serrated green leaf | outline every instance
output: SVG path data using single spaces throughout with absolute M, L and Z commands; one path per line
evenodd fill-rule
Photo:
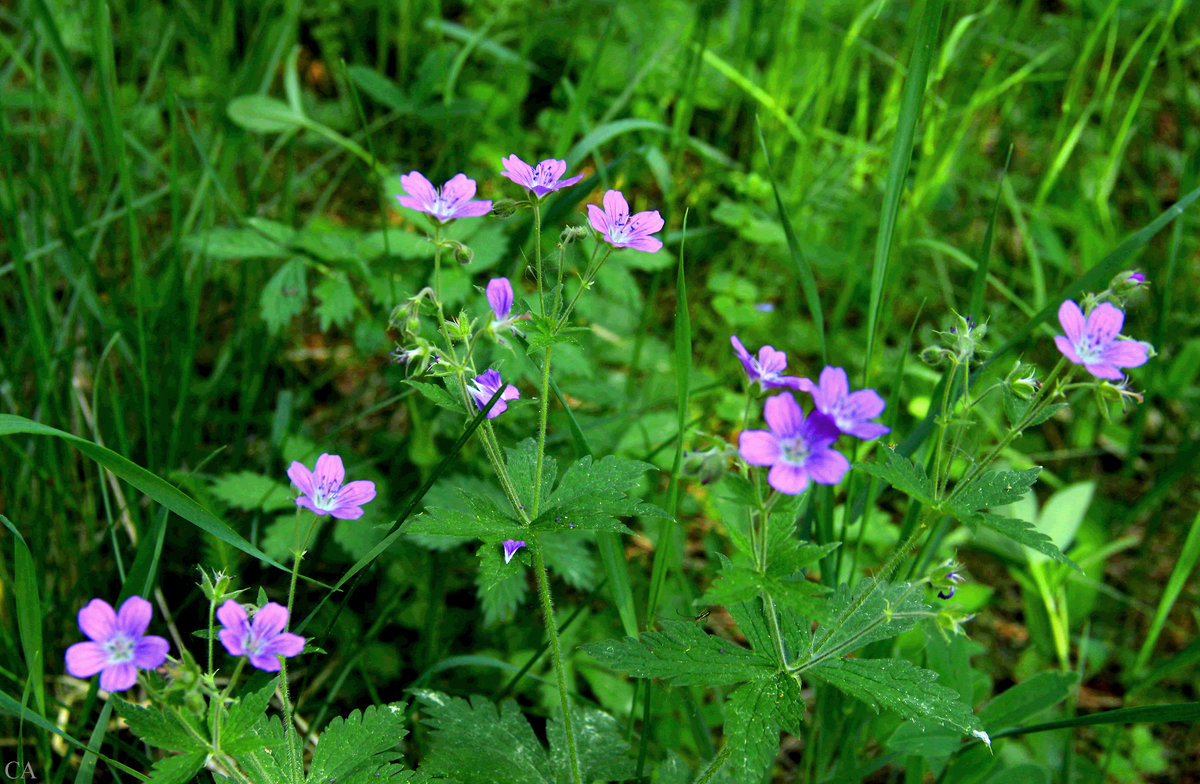
M 989 742 L 980 721 L 954 690 L 936 683 L 937 673 L 917 667 L 910 662 L 900 659 L 870 659 L 840 658 L 826 662 L 808 671 L 811 675 L 866 703 L 877 711 L 881 708 L 886 708 L 907 719 L 927 720 Z
M 926 721 L 914 719 L 901 724 L 886 742 L 885 746 L 890 751 L 902 753 L 906 756 L 913 755 L 928 758 L 946 757 L 956 751 L 963 744 L 960 732 Z
M 946 506 L 945 511 L 961 519 L 978 511 L 1017 502 L 1027 494 L 1042 470 L 1040 465 L 1020 471 L 1004 471 L 988 472 L 960 491 L 956 488 L 952 501 Z
M 229 506 L 246 511 L 255 511 L 274 512 L 295 507 L 288 485 L 263 475 L 248 471 L 244 471 L 222 476 L 215 480 L 210 488 L 213 494 Z
M 334 718 L 323 731 L 312 757 L 308 780 L 314 784 L 332 781 L 342 782 L 351 777 L 377 773 L 383 766 L 401 761 L 399 743 L 407 733 L 405 726 L 407 720 L 405 703 L 397 702 L 380 706 L 370 706 L 361 712 L 355 710 L 345 717 Z
M 193 781 L 195 776 L 205 765 L 207 753 L 202 751 L 195 751 L 169 756 L 159 760 L 154 763 L 147 780 L 148 784 L 188 784 Z
M 278 679 L 275 678 L 259 689 L 242 695 L 237 703 L 230 707 L 226 713 L 221 730 L 222 748 L 231 753 L 249 752 L 262 744 L 262 739 L 251 731 L 257 724 L 266 724 L 266 712 L 271 698 L 276 690 Z
M 803 577 L 781 576 L 769 573 L 761 574 L 750 567 L 734 565 L 722 556 L 724 564 L 718 577 L 703 597 L 704 603 L 728 606 L 756 599 L 762 590 L 767 591 L 778 603 L 803 616 L 813 619 L 821 620 L 827 618 L 827 602 L 822 596 L 831 589 Z
M 872 642 L 892 638 L 912 628 L 923 618 L 931 617 L 934 613 L 921 599 L 922 592 L 911 584 L 869 580 L 861 583 L 853 589 L 843 583 L 829 600 L 829 613 L 832 620 L 818 628 L 814 637 L 815 647 L 806 661 L 816 663 L 853 652 Z M 814 666 L 801 661 L 805 667 Z
M 537 467 L 537 443 L 533 438 L 522 440 L 515 448 L 505 448 L 507 468 L 518 498 L 528 511 L 533 509 L 533 496 Z M 554 484 L 557 473 L 557 462 L 551 455 L 543 455 L 541 492 L 542 498 L 546 498 Z
M 403 382 L 412 387 L 424 397 L 440 407 L 461 414 L 464 410 L 462 403 L 454 398 L 447 390 L 437 384 L 412 379 L 408 379 Z
M 290 322 L 291 318 L 303 312 L 307 299 L 306 266 L 301 259 L 292 259 L 284 264 L 270 279 L 264 287 L 259 298 L 260 312 L 271 333 L 278 333 Z
M 288 248 L 251 228 L 214 227 L 191 235 L 184 241 L 184 245 L 190 250 L 202 253 L 211 258 L 226 260 L 235 260 L 255 258 L 283 258 L 290 254 Z
M 1071 559 L 1061 552 L 1051 539 L 1029 522 L 995 514 L 983 513 L 976 513 L 962 519 L 966 524 L 974 529 L 979 526 L 983 526 L 1064 564 L 1083 574 L 1083 570 Z
M 761 781 L 779 751 L 780 731 L 798 734 L 803 720 L 804 704 L 798 679 L 777 671 L 770 677 L 751 682 L 734 691 L 725 706 L 724 742 L 730 751 L 728 764 L 737 781 Z
M 183 714 L 176 708 L 168 707 L 165 712 L 157 708 L 148 708 L 130 703 L 113 694 L 117 712 L 127 723 L 130 729 L 136 736 L 149 745 L 165 750 L 185 752 L 203 751 L 207 749 L 206 734 L 198 720 Z
M 637 677 L 665 679 L 676 685 L 713 685 L 734 683 L 766 677 L 775 670 L 775 664 L 771 659 L 716 636 L 708 635 L 696 622 L 664 620 L 662 632 L 643 632 L 638 639 L 610 640 L 582 645 L 581 649 L 611 669 Z
M 994 732 L 1026 722 L 1041 712 L 1065 700 L 1079 681 L 1078 673 L 1046 672 L 1039 673 L 1013 686 L 994 698 L 980 710 L 979 719 L 988 730 Z
M 292 780 L 288 770 L 287 750 L 282 723 L 280 717 L 275 715 L 262 722 L 257 723 L 241 739 L 231 739 L 231 746 L 244 750 L 230 752 L 240 767 L 254 784 L 276 784 Z
M 341 326 L 349 322 L 355 315 L 360 304 L 350 282 L 341 274 L 327 277 L 314 287 L 313 294 L 320 301 L 315 310 L 319 318 L 321 331 L 326 331 L 332 326 Z
M 614 782 L 632 779 L 636 771 L 635 761 L 631 756 L 631 745 L 625 738 L 623 729 L 616 719 L 602 711 L 590 708 L 576 707 L 572 709 L 572 728 L 575 735 L 579 767 L 582 781 L 587 782 L 601 781 Z M 559 776 L 560 781 L 570 781 L 570 767 L 566 736 L 560 714 L 548 721 L 547 734 L 550 745 L 550 759 Z
M 464 489 L 459 491 L 456 501 L 459 507 L 437 507 L 429 508 L 414 520 L 409 529 L 409 533 L 419 533 L 478 538 L 488 542 L 497 542 L 507 539 L 520 539 L 525 530 L 516 520 L 505 513 L 488 497 Z
M 933 504 L 934 490 L 932 483 L 922 467 L 918 466 L 909 459 L 886 446 L 881 446 L 880 451 L 883 455 L 883 462 L 858 463 L 854 466 L 875 477 L 883 480 L 912 499 L 928 505 Z
M 1016 425 L 1026 413 L 1034 402 L 1021 399 L 1006 386 L 1004 389 L 1003 404 L 1006 416 L 1012 425 Z M 1066 403 L 1048 403 L 1028 422 L 1024 426 L 1025 428 L 1034 427 L 1046 421 L 1060 410 L 1066 407 Z
M 589 545 L 585 538 L 573 535 L 553 533 L 541 533 L 539 538 L 547 566 L 568 584 L 582 590 L 589 590 L 595 587 L 598 573 L 598 567 Z
M 505 700 L 499 708 L 486 698 L 472 694 L 470 701 L 427 690 L 415 690 L 414 694 L 425 707 L 428 717 L 423 724 L 433 728 L 430 740 L 431 749 L 422 762 L 420 771 L 431 776 L 453 779 L 461 784 L 557 784 L 557 779 L 545 750 L 513 700 Z
M 541 530 L 594 530 L 632 533 L 618 518 L 637 516 L 663 517 L 666 513 L 654 506 L 627 494 L 636 486 L 647 471 L 654 470 L 653 465 L 610 455 L 597 462 L 587 455 L 571 465 L 563 475 L 533 525 Z

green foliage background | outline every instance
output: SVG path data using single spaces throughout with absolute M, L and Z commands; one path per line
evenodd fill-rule
M 102 445 L 178 487 L 267 556 L 285 562 L 292 544 L 287 462 L 340 451 L 352 477 L 376 480 L 382 493 L 360 522 L 324 526 L 305 573 L 328 586 L 371 550 L 455 440 L 458 418 L 403 384 L 385 330 L 390 309 L 426 281 L 430 250 L 413 215 L 396 210 L 397 175 L 418 168 L 438 183 L 463 170 L 489 199 L 514 195 L 498 171 L 501 156 L 565 157 L 586 182 L 551 206 L 547 223 L 583 222 L 583 201 L 622 187 L 635 209 L 659 208 L 668 224 L 662 254 L 617 254 L 578 313 L 589 330 L 558 351 L 555 377 L 594 453 L 669 465 L 678 433 L 673 279 L 684 214 L 691 339 L 687 447 L 700 445 L 695 430 L 728 440 L 740 429 L 743 399 L 728 336 L 787 350 L 792 373 L 815 376 L 826 359 L 883 392 L 898 441 L 923 420 L 936 374 L 911 357 L 955 311 L 970 310 L 972 270 L 989 258 L 985 318 L 997 347 L 1126 239 L 1200 186 L 1200 13 L 1184 0 L 949 2 L 942 12 L 875 324 L 869 306 L 888 166 L 921 8 L 898 2 L 362 2 L 16 0 L 0 14 L 0 409 Z M 1197 220 L 1192 207 L 1127 259 L 1152 281 L 1127 318 L 1126 333 L 1154 343 L 1160 355 L 1131 376 L 1145 403 L 1107 420 L 1089 397 L 1029 432 L 1006 457 L 1015 470 L 1041 465 L 1041 521 L 1089 576 L 1068 583 L 1070 636 L 1084 686 L 1071 711 L 1196 698 L 1196 462 L 1200 456 Z M 12 524 L 0 552 L 0 690 L 51 718 L 66 709 L 68 733 L 83 739 L 93 732 L 95 693 L 62 676 L 62 650 L 77 638 L 73 614 L 93 595 L 113 599 L 157 585 L 181 640 L 201 625 L 196 562 L 276 592 L 285 578 L 207 528 L 187 524 L 165 488 L 153 492 L 66 441 L 12 428 L 0 435 L 0 509 Z M 348 607 L 313 619 L 328 655 L 309 664 L 304 711 L 314 725 L 422 686 L 461 695 L 496 692 L 542 643 L 527 582 L 476 583 L 479 557 L 453 541 L 423 534 L 393 546 L 360 577 Z M 984 539 L 952 539 L 970 570 L 975 661 L 997 685 L 1017 681 L 1057 660 L 1035 561 Z M 1080 780 L 1167 781 L 1194 767 L 1197 732 L 1186 724 L 1099 731 L 1022 746 L 1031 759 L 1066 753 Z M 679 499 L 678 562 L 661 612 L 687 617 L 728 550 L 718 499 L 690 483 Z M 494 275 L 522 275 L 530 226 L 520 217 L 453 227 L 476 258 L 446 277 L 450 303 L 483 313 L 478 286 Z M 622 634 L 595 556 L 566 544 L 551 559 L 566 608 L 585 608 L 565 634 L 567 647 Z M 575 654 L 575 687 L 608 711 L 629 718 L 630 684 Z M 470 445 L 424 502 L 454 508 L 453 487 L 470 489 L 484 461 Z M 703 731 L 657 721 L 653 748 L 710 758 Z M 886 498 L 851 534 L 869 556 L 896 540 Z M 658 706 L 701 727 L 720 725 L 716 704 L 685 688 Z M 625 542 L 639 595 L 648 590 L 653 523 Z M 1055 359 L 1053 319 L 1019 342 L 1018 353 L 1047 367 Z M 4 719 L 4 736 L 26 738 L 31 758 L 61 760 L 47 733 Z M 542 661 L 516 690 L 534 713 L 554 705 Z M 515 406 L 499 427 L 513 445 L 532 432 L 534 408 Z M 806 266 L 816 281 L 823 323 L 816 324 L 802 285 Z M 552 408 L 553 447 L 569 454 L 568 423 Z M 519 384 L 535 371 L 516 354 L 505 365 Z M 322 589 L 302 584 L 299 607 L 315 605 Z M 1052 500 L 1091 481 L 1087 499 Z M 413 749 L 439 748 L 417 728 Z M 1005 422 L 995 410 L 979 438 Z M 644 487 L 659 501 L 667 480 Z

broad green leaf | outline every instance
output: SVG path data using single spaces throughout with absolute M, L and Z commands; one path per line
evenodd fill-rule
M 865 463 L 856 463 L 855 467 L 890 484 L 894 488 L 904 493 L 914 500 L 929 505 L 933 504 L 934 490 L 932 483 L 922 467 L 918 466 L 909 459 L 884 445 L 880 450 L 883 456 L 883 462 Z
M 1046 671 L 1037 674 L 1011 687 L 993 699 L 980 710 L 979 719 L 989 731 L 998 731 L 1027 721 L 1043 711 L 1066 699 L 1079 681 L 1079 674 Z
M 808 671 L 811 675 L 866 703 L 876 710 L 884 708 L 895 712 L 904 718 L 930 721 L 990 743 L 987 734 L 983 732 L 980 720 L 953 690 L 936 683 L 937 673 L 917 667 L 910 662 L 900 659 L 872 659 L 840 658 L 826 662 Z
M 415 110 L 415 104 L 405 96 L 399 86 L 395 82 L 374 70 L 364 66 L 355 65 L 347 67 L 348 73 L 355 84 L 372 99 L 395 112 L 407 113 Z
M 407 733 L 405 726 L 407 719 L 405 703 L 397 702 L 380 706 L 370 706 L 361 712 L 355 710 L 344 718 L 334 718 L 322 732 L 312 758 L 307 780 L 314 783 L 334 781 L 342 782 L 353 776 L 373 775 L 386 765 L 402 761 L 399 743 Z
M 314 287 L 313 294 L 320 301 L 315 310 L 319 318 L 321 331 L 327 331 L 332 326 L 342 326 L 350 322 L 358 310 L 359 302 L 349 281 L 342 274 L 327 277 Z
M 197 773 L 204 768 L 207 757 L 207 753 L 203 751 L 194 751 L 181 754 L 168 756 L 154 762 L 148 780 L 149 784 L 188 784 L 194 780 Z
M 227 107 L 227 114 L 235 124 L 252 131 L 264 133 L 281 133 L 299 129 L 307 123 L 306 117 L 284 102 L 264 95 L 245 95 L 232 98 Z
M 791 544 L 783 545 L 777 552 L 781 559 L 770 563 L 765 573 L 760 573 L 740 559 L 740 564 L 721 556 L 723 565 L 720 574 L 705 594 L 703 600 L 706 604 L 732 605 L 756 599 L 762 590 L 767 591 L 780 605 L 810 619 L 824 620 L 827 616 L 827 604 L 823 596 L 830 588 L 806 579 L 794 566 L 798 563 L 806 564 L 819 559 L 822 553 L 834 549 L 837 545 L 816 546 L 793 539 Z
M 260 312 L 271 333 L 277 334 L 290 322 L 291 318 L 303 312 L 308 296 L 306 277 L 306 265 L 302 259 L 293 258 L 280 267 L 263 288 L 259 298 Z
M 1004 471 L 988 472 L 960 491 L 957 488 L 952 501 L 947 506 L 946 511 L 962 519 L 978 511 L 1006 505 L 1017 502 L 1027 494 L 1042 470 L 1039 466 L 1019 471 Z
M 777 672 L 770 676 L 748 683 L 733 692 L 726 704 L 724 730 L 726 747 L 730 749 L 729 766 L 737 781 L 761 781 L 779 751 L 781 730 L 798 735 L 803 720 L 804 701 L 801 695 L 799 679 L 784 673 Z
M 463 784 L 558 784 L 548 756 L 514 700 L 505 700 L 499 708 L 485 697 L 472 695 L 469 701 L 438 692 L 421 689 L 413 691 L 428 715 L 422 725 L 432 728 L 429 751 L 422 761 L 420 771 L 431 776 L 447 778 Z
M 165 750 L 187 752 L 206 750 L 205 732 L 200 722 L 189 714 L 185 716 L 179 709 L 168 706 L 165 711 L 157 708 L 149 708 L 130 703 L 113 694 L 117 713 L 124 718 L 130 729 L 136 736 L 149 745 Z
M 611 669 L 637 677 L 665 679 L 676 685 L 717 685 L 764 678 L 775 669 L 774 662 L 760 654 L 718 637 L 707 634 L 699 624 L 689 621 L 664 620 L 662 632 L 643 632 L 638 639 L 610 640 L 582 645 L 581 649 Z
M 0 436 L 19 434 L 54 436 L 66 442 L 149 497 L 205 532 L 251 556 L 260 559 L 281 570 L 290 571 L 242 538 L 227 525 L 198 503 L 164 480 L 116 453 L 93 442 L 16 415 L 0 414 Z
M 271 512 L 296 508 L 288 485 L 267 476 L 248 471 L 243 471 L 222 476 L 214 481 L 211 489 L 214 495 L 230 506 L 242 510 Z
M 1090 480 L 1071 484 L 1055 492 L 1044 504 L 1037 518 L 1038 528 L 1049 537 L 1060 550 L 1066 551 L 1073 542 L 1092 502 L 1096 485 L 1095 481 Z M 1047 560 L 1040 552 L 1028 553 L 1031 563 Z
M 573 707 L 572 712 L 572 728 L 575 735 L 580 772 L 583 782 L 613 782 L 631 780 L 635 773 L 635 762 L 631 756 L 631 744 L 625 739 L 624 730 L 617 720 L 605 712 L 591 708 Z M 564 727 L 560 715 L 556 715 L 548 722 L 547 733 L 550 745 L 550 756 L 553 766 L 560 774 L 560 780 L 567 781 L 570 777 L 569 755 Z
M 216 259 L 235 260 L 257 258 L 281 258 L 290 255 L 287 246 L 279 243 L 251 228 L 215 227 L 192 235 L 183 242 L 186 248 Z
M 1083 570 L 1072 560 L 1062 553 L 1050 538 L 1040 531 L 1031 523 L 995 514 L 977 513 L 963 517 L 963 522 L 974 529 L 980 526 L 988 528 L 1023 545 L 1039 552 L 1071 567 L 1082 574 Z

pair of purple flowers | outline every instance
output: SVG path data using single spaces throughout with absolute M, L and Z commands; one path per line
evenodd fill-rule
M 130 596 L 116 612 L 104 599 L 92 599 L 78 614 L 78 627 L 90 639 L 70 646 L 65 653 L 66 670 L 71 676 L 84 679 L 100 674 L 100 688 L 108 692 L 124 691 L 135 684 L 138 670 L 153 670 L 165 663 L 170 645 L 163 637 L 145 634 L 153 614 L 150 602 L 139 596 Z M 218 636 L 227 651 L 233 656 L 248 656 L 252 665 L 264 671 L 275 672 L 281 669 L 280 656 L 290 657 L 301 653 L 306 642 L 303 637 L 283 631 L 288 621 L 288 610 L 274 602 L 269 602 L 255 612 L 252 623 L 245 608 L 234 600 L 228 600 L 216 612 L 223 627 Z
M 807 378 L 785 376 L 786 354 L 768 345 L 761 348 L 755 358 L 736 336 L 731 336 L 731 343 L 752 384 L 757 382 L 762 389 L 781 388 L 809 392 L 816 408 L 806 417 L 791 391 L 768 398 L 763 410 L 769 430 L 744 430 L 739 437 L 739 454 L 749 465 L 770 466 L 767 484 L 781 493 L 793 495 L 804 492 L 810 480 L 823 484 L 838 484 L 849 469 L 849 461 L 830 447 L 843 433 L 869 441 L 890 431 L 887 427 L 869 420 L 878 417 L 886 407 L 883 400 L 872 388 L 851 392 L 846 372 L 840 367 L 827 366 L 822 371 L 816 384 Z
M 457 174 L 438 189 L 421 172 L 413 171 L 401 177 L 401 184 L 406 194 L 396 196 L 402 206 L 432 215 L 441 223 L 460 218 L 481 217 L 492 210 L 492 200 L 474 200 L 477 183 L 462 173 Z M 603 207 L 587 204 L 590 224 L 610 245 L 651 252 L 661 249 L 662 242 L 650 235 L 662 230 L 664 223 L 658 211 L 654 210 L 631 214 L 628 203 L 620 191 L 608 189 L 602 200 Z M 550 193 L 577 183 L 583 175 L 562 179 L 566 171 L 566 161 L 549 158 L 531 166 L 513 154 L 501 160 L 505 168 L 500 174 L 526 189 L 539 200 Z

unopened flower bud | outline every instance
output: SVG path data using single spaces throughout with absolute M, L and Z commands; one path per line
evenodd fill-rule
M 519 211 L 530 206 L 528 201 L 520 201 L 508 199 L 493 200 L 492 209 L 492 214 L 502 219 L 510 217 Z
M 1018 360 L 1008 375 L 1005 381 L 1012 393 L 1024 400 L 1030 400 L 1041 386 L 1041 382 L 1036 378 L 1036 367 L 1029 365 L 1025 365 Z
M 1135 270 L 1124 270 L 1116 275 L 1111 281 L 1109 285 L 1113 298 L 1122 304 L 1135 295 L 1147 289 L 1148 285 L 1146 277 L 1142 272 Z
M 241 592 L 237 591 L 230 592 L 231 577 L 220 570 L 215 570 L 210 574 L 202 567 L 198 567 L 201 574 L 200 586 L 204 594 L 209 601 L 218 604 L 222 603 L 227 599 Z
M 560 244 L 565 246 L 573 242 L 584 238 L 588 236 L 588 230 L 586 227 L 577 225 L 569 225 L 563 229 L 560 235 Z
M 940 347 L 930 346 L 923 349 L 920 354 L 921 361 L 932 366 L 938 366 L 943 364 L 954 355 L 950 352 Z
M 722 477 L 728 468 L 730 457 L 730 447 L 724 444 L 705 450 L 693 450 L 685 453 L 680 469 L 682 475 L 698 479 L 701 483 L 706 485 L 716 481 Z

